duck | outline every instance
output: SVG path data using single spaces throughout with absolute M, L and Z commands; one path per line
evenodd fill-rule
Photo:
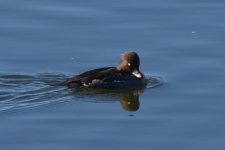
M 145 86 L 146 82 L 145 76 L 144 75 L 139 69 L 140 64 L 140 60 L 139 56 L 136 52 L 132 51 L 128 51 L 124 53 L 121 56 L 119 63 L 116 67 L 104 67 L 95 69 L 88 71 L 85 72 L 70 78 L 65 81 L 65 85 L 69 87 L 69 88 L 82 89 L 113 89 L 111 90 L 120 89 L 131 89 Z

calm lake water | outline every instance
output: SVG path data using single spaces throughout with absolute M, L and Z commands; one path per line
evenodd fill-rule
M 0 1 L 0 103 L 0 147 L 5 150 L 12 149 L 31 150 L 49 149 L 60 150 L 81 149 L 112 150 L 118 149 L 141 150 L 225 150 L 225 145 L 225 61 L 225 1 L 219 0 L 204 1 L 196 0 L 170 0 L 144 0 L 136 1 L 132 0 L 112 1 L 50 0 L 46 1 L 28 0 L 8 1 Z M 121 91 L 113 93 L 104 93 L 72 91 L 57 84 L 69 77 L 87 70 L 100 67 L 117 65 L 121 54 L 128 50 L 135 50 L 141 57 L 141 66 L 140 70 L 150 78 L 150 85 L 142 91 Z M 130 98 L 134 99 L 132 101 L 126 100 Z M 128 103 L 133 105 L 129 108 Z M 156 86 L 160 81 L 160 86 Z

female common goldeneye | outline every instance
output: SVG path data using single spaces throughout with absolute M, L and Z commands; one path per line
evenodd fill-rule
M 122 89 L 133 88 L 142 87 L 146 85 L 146 79 L 145 79 L 143 74 L 139 71 L 140 60 L 138 54 L 135 52 L 124 52 L 126 53 L 122 54 L 121 59 L 117 67 L 105 67 L 92 70 L 88 71 L 76 76 L 69 79 L 65 82 L 65 86 L 66 85 L 70 88 L 74 88 L 78 89 L 85 88 L 106 89 Z

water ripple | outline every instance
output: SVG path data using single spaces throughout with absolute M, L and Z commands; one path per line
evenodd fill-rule
M 25 108 L 38 106 L 51 103 L 65 101 L 69 99 L 69 91 L 64 87 L 59 85 L 67 78 L 63 75 L 59 74 L 38 74 L 34 75 L 18 74 L 0 74 L 0 111 L 13 110 L 21 108 Z
M 146 88 L 151 89 L 149 88 L 154 88 L 154 87 L 162 85 L 164 81 L 163 80 L 162 78 L 158 76 L 146 75 L 147 81 L 147 83 Z

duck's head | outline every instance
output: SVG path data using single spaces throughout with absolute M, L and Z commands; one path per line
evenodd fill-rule
M 135 52 L 125 52 L 121 57 L 120 62 L 117 67 L 118 70 L 121 71 L 126 72 L 132 74 L 138 78 L 143 78 L 143 74 L 139 71 L 140 61 L 138 54 Z

